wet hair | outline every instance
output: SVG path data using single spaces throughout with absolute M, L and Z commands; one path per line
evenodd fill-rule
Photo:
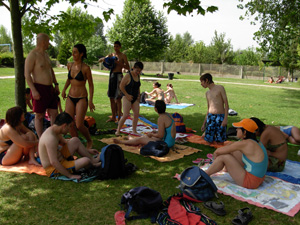
M 79 53 L 83 53 L 82 60 L 85 59 L 87 59 L 86 47 L 82 44 L 78 44 L 74 45 L 74 48 L 77 48 L 79 52 Z
M 143 69 L 144 66 L 142 62 L 139 61 L 135 62 L 135 63 L 133 67 L 134 68 L 138 68 L 142 70 L 143 70 Z
M 58 114 L 55 120 L 54 124 L 60 126 L 66 123 L 67 124 L 71 124 L 69 123 L 73 122 L 73 118 L 67 113 L 65 112 L 61 112 L 63 113 Z
M 244 141 L 246 139 L 251 139 L 257 142 L 258 142 L 257 137 L 256 139 L 256 134 L 248 131 L 243 128 L 239 128 L 243 131 L 242 132 L 246 131 L 246 135 L 244 139 L 243 137 Z
M 255 117 L 251 117 L 250 119 L 254 121 L 257 125 L 258 126 L 258 130 L 259 134 L 262 134 L 263 130 L 264 130 L 266 125 L 259 119 Z
M 6 114 L 6 118 L 5 119 L 6 123 L 10 125 L 11 127 L 15 128 L 20 124 L 21 120 L 21 116 L 22 116 L 24 112 L 22 108 L 19 106 L 15 106 L 17 107 L 13 107 L 7 110 Z
M 158 113 L 161 114 L 161 113 L 165 113 L 166 109 L 166 105 L 164 101 L 162 100 L 156 100 L 155 103 L 155 108 L 156 108 Z
M 158 87 L 162 86 L 161 85 L 159 82 L 155 82 L 154 85 Z
M 25 90 L 25 94 L 30 94 L 30 88 L 26 88 Z
M 212 75 L 210 73 L 206 73 L 204 74 L 200 77 L 200 81 L 206 81 L 206 80 L 210 83 L 208 84 L 214 83 L 212 79 Z
M 170 83 L 169 83 L 166 85 L 170 87 L 173 88 L 173 85 Z
M 120 46 L 121 48 L 121 44 L 120 41 L 116 41 L 115 40 L 114 45 L 116 44 Z

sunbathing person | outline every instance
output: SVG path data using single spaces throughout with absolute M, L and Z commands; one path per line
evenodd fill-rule
M 237 123 L 233 123 L 232 125 L 237 128 L 237 137 L 242 140 L 231 144 L 217 149 L 214 153 L 214 161 L 206 171 L 207 175 L 211 175 L 220 171 L 226 166 L 226 169 L 237 185 L 250 189 L 255 189 L 259 187 L 264 180 L 268 165 L 268 159 L 267 152 L 265 148 L 262 143 L 257 141 L 255 131 L 259 128 L 254 121 L 250 119 L 244 119 Z
M 165 96 L 165 102 L 166 104 L 170 104 L 174 97 L 175 99 L 177 104 L 179 104 L 177 97 L 173 88 L 173 85 L 170 83 L 168 83 L 167 86 L 167 91 L 164 92 Z
M 268 153 L 269 159 L 268 171 L 273 172 L 279 172 L 283 171 L 287 157 L 288 153 L 288 149 L 286 139 L 283 133 L 277 128 L 275 126 L 269 125 L 264 124 L 262 121 L 255 117 L 251 117 L 251 118 L 257 125 L 259 129 L 256 133 L 257 136 L 260 136 L 260 140 L 266 148 Z
M 163 100 L 164 102 L 164 91 L 160 88 L 161 86 L 161 84 L 157 82 L 153 83 L 153 90 L 150 92 L 145 92 L 145 94 L 147 94 L 146 98 L 146 102 L 150 105 L 154 105 L 155 101 L 158 100 Z
M 114 139 L 114 143 L 118 144 L 137 145 L 145 145 L 150 141 L 158 141 L 162 140 L 162 141 L 166 142 L 169 148 L 173 147 L 175 143 L 176 132 L 176 128 L 175 123 L 171 115 L 170 114 L 165 112 L 166 108 L 166 103 L 162 100 L 158 100 L 155 102 L 155 106 L 154 108 L 155 110 L 159 115 L 157 123 L 158 125 L 158 132 L 156 133 L 148 133 L 148 134 L 141 137 L 138 137 L 127 140 L 124 140 Z
M 68 113 L 64 112 L 58 115 L 53 125 L 46 130 L 42 135 L 40 139 L 39 146 L 39 153 L 42 165 L 45 170 L 48 177 L 54 177 L 59 175 L 63 175 L 69 178 L 75 179 L 79 179 L 82 177 L 80 175 L 72 174 L 82 168 L 86 168 L 91 166 L 98 167 L 101 165 L 100 158 L 100 154 L 95 158 L 90 155 L 95 153 L 90 149 L 86 149 L 84 145 L 80 141 L 78 137 L 74 137 L 69 140 L 64 139 L 62 135 L 67 134 L 72 125 L 73 119 Z M 81 157 L 75 160 L 74 160 L 73 156 L 76 152 Z
M 6 115 L 5 123 L 0 130 L 0 164 L 6 166 L 12 165 L 17 163 L 24 157 L 29 159 L 29 164 L 40 166 L 40 164 L 36 160 L 34 155 L 37 150 L 38 141 L 35 134 L 30 130 L 24 126 L 23 122 L 25 121 L 24 113 L 21 107 L 17 106 L 7 110 Z
M 300 145 L 300 129 L 298 127 L 292 126 L 275 126 L 278 128 L 282 131 L 286 138 L 290 143 Z

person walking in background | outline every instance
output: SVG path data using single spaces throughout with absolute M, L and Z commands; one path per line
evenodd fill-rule
M 205 119 L 201 128 L 202 132 L 205 131 L 205 135 L 204 139 L 211 143 L 214 141 L 218 142 L 222 142 L 226 141 L 226 130 L 228 114 L 229 107 L 227 98 L 225 90 L 223 86 L 214 84 L 211 74 L 207 73 L 200 77 L 201 84 L 203 88 L 207 88 L 209 89 L 206 93 L 207 104 L 208 108 L 207 113 Z
M 74 46 L 72 53 L 74 62 L 67 65 L 68 71 L 68 77 L 65 85 L 62 91 L 62 95 L 63 99 L 66 99 L 66 103 L 65 112 L 71 115 L 75 122 L 76 127 L 72 126 L 70 130 L 72 137 L 78 137 L 77 128 L 87 140 L 87 147 L 91 152 L 92 144 L 92 140 L 88 128 L 84 124 L 84 120 L 88 107 L 92 113 L 95 109 L 93 102 L 94 87 L 92 75 L 90 67 L 82 61 L 87 58 L 86 49 L 83 44 L 78 44 Z M 88 81 L 89 89 L 89 95 L 86 88 L 86 81 Z M 66 95 L 66 91 L 70 85 L 71 86 L 68 95 Z
M 50 117 L 51 124 L 53 124 L 58 113 L 57 109 L 58 105 L 57 98 L 60 92 L 58 84 L 53 70 L 51 66 L 51 62 L 49 57 L 46 51 L 49 46 L 49 36 L 43 33 L 37 34 L 37 41 L 36 46 L 29 54 L 26 59 L 25 64 L 25 78 L 29 87 L 31 91 L 33 107 L 33 112 L 37 113 L 36 114 L 35 119 L 35 129 L 39 138 L 43 132 L 43 118 L 44 120 L 46 109 Z M 53 86 L 54 83 L 55 89 Z

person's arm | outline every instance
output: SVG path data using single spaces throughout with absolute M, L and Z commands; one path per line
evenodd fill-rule
M 23 148 L 30 148 L 35 146 L 38 145 L 38 141 L 37 139 L 33 141 L 29 141 L 24 139 L 16 130 L 10 127 L 8 130 L 7 135 L 12 141 L 15 144 Z M 20 128 L 21 130 L 24 129 L 25 131 L 25 128 Z
M 205 130 L 207 118 L 209 111 L 209 103 L 207 93 L 206 91 L 207 106 L 207 112 L 205 118 L 203 122 L 203 124 L 201 128 L 201 131 L 204 132 Z
M 164 137 L 165 133 L 165 124 L 163 118 L 159 117 L 157 122 L 158 128 L 158 132 L 156 133 L 152 133 L 149 135 L 147 136 L 151 137 L 154 137 L 162 139 Z
M 144 92 L 147 94 L 151 96 L 151 98 L 153 94 L 156 93 L 156 88 L 154 88 L 150 93 L 148 92 Z
M 61 95 L 64 100 L 65 100 L 67 96 L 66 97 L 66 92 L 68 88 L 71 83 L 69 79 L 67 77 L 67 80 L 62 91 Z M 69 63 L 68 62 L 67 67 L 68 73 L 70 70 L 71 64 Z
M 52 75 L 53 83 L 55 87 L 56 94 L 59 95 L 60 94 L 59 85 L 56 79 L 56 77 L 53 69 L 51 66 L 51 71 Z
M 226 146 L 218 148 L 214 153 L 214 158 L 218 157 L 220 155 L 229 154 L 235 151 L 239 151 L 243 152 L 245 148 L 247 145 L 248 144 L 249 144 L 247 140 L 241 140 L 243 141 L 238 141 Z
M 86 74 L 88 82 L 89 88 L 89 100 L 88 102 L 90 110 L 92 113 L 95 109 L 95 107 L 93 103 L 94 87 L 92 75 L 91 70 L 89 66 L 86 67 L 88 67 L 87 70 Z
M 175 93 L 175 90 L 174 92 L 174 97 L 176 101 L 177 104 L 179 104 L 177 97 Z
M 224 103 L 224 108 L 225 112 L 224 119 L 221 125 L 223 127 L 227 126 L 228 117 L 228 113 L 229 107 L 228 101 L 225 89 L 222 85 L 221 88 L 222 86 L 221 93 L 222 99 Z
M 53 139 L 54 140 L 48 140 L 45 146 L 47 150 L 47 152 L 49 159 L 51 165 L 60 173 L 65 176 L 72 179 L 79 179 L 82 177 L 79 175 L 74 175 L 69 172 L 60 162 L 58 159 L 57 154 L 57 141 Z
M 133 96 L 128 94 L 125 88 L 125 87 L 130 81 L 130 75 L 127 73 L 123 79 L 121 81 L 120 85 L 120 89 L 127 99 L 129 101 L 131 101 L 133 98 Z
M 33 99 L 38 100 L 40 99 L 40 95 L 38 91 L 36 89 L 34 85 L 33 80 L 31 75 L 33 71 L 35 64 L 35 54 L 34 52 L 30 52 L 28 56 L 26 58 L 25 62 L 25 66 L 24 70 L 25 78 L 29 87 L 31 90 Z
M 128 60 L 126 55 L 124 54 L 123 53 L 124 57 L 124 63 L 123 68 L 127 69 L 129 72 L 130 69 Z

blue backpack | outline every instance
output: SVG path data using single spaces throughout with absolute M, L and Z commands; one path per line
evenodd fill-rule
M 206 201 L 216 196 L 217 188 L 211 178 L 207 175 L 205 171 L 196 166 L 193 166 L 188 168 L 183 171 L 180 177 L 181 181 L 180 186 L 180 190 L 187 195 L 195 199 L 202 201 Z
M 119 59 L 115 56 L 111 56 L 113 57 L 106 57 L 103 62 L 103 67 L 104 65 L 107 69 L 112 70 L 115 66 L 115 61 Z

